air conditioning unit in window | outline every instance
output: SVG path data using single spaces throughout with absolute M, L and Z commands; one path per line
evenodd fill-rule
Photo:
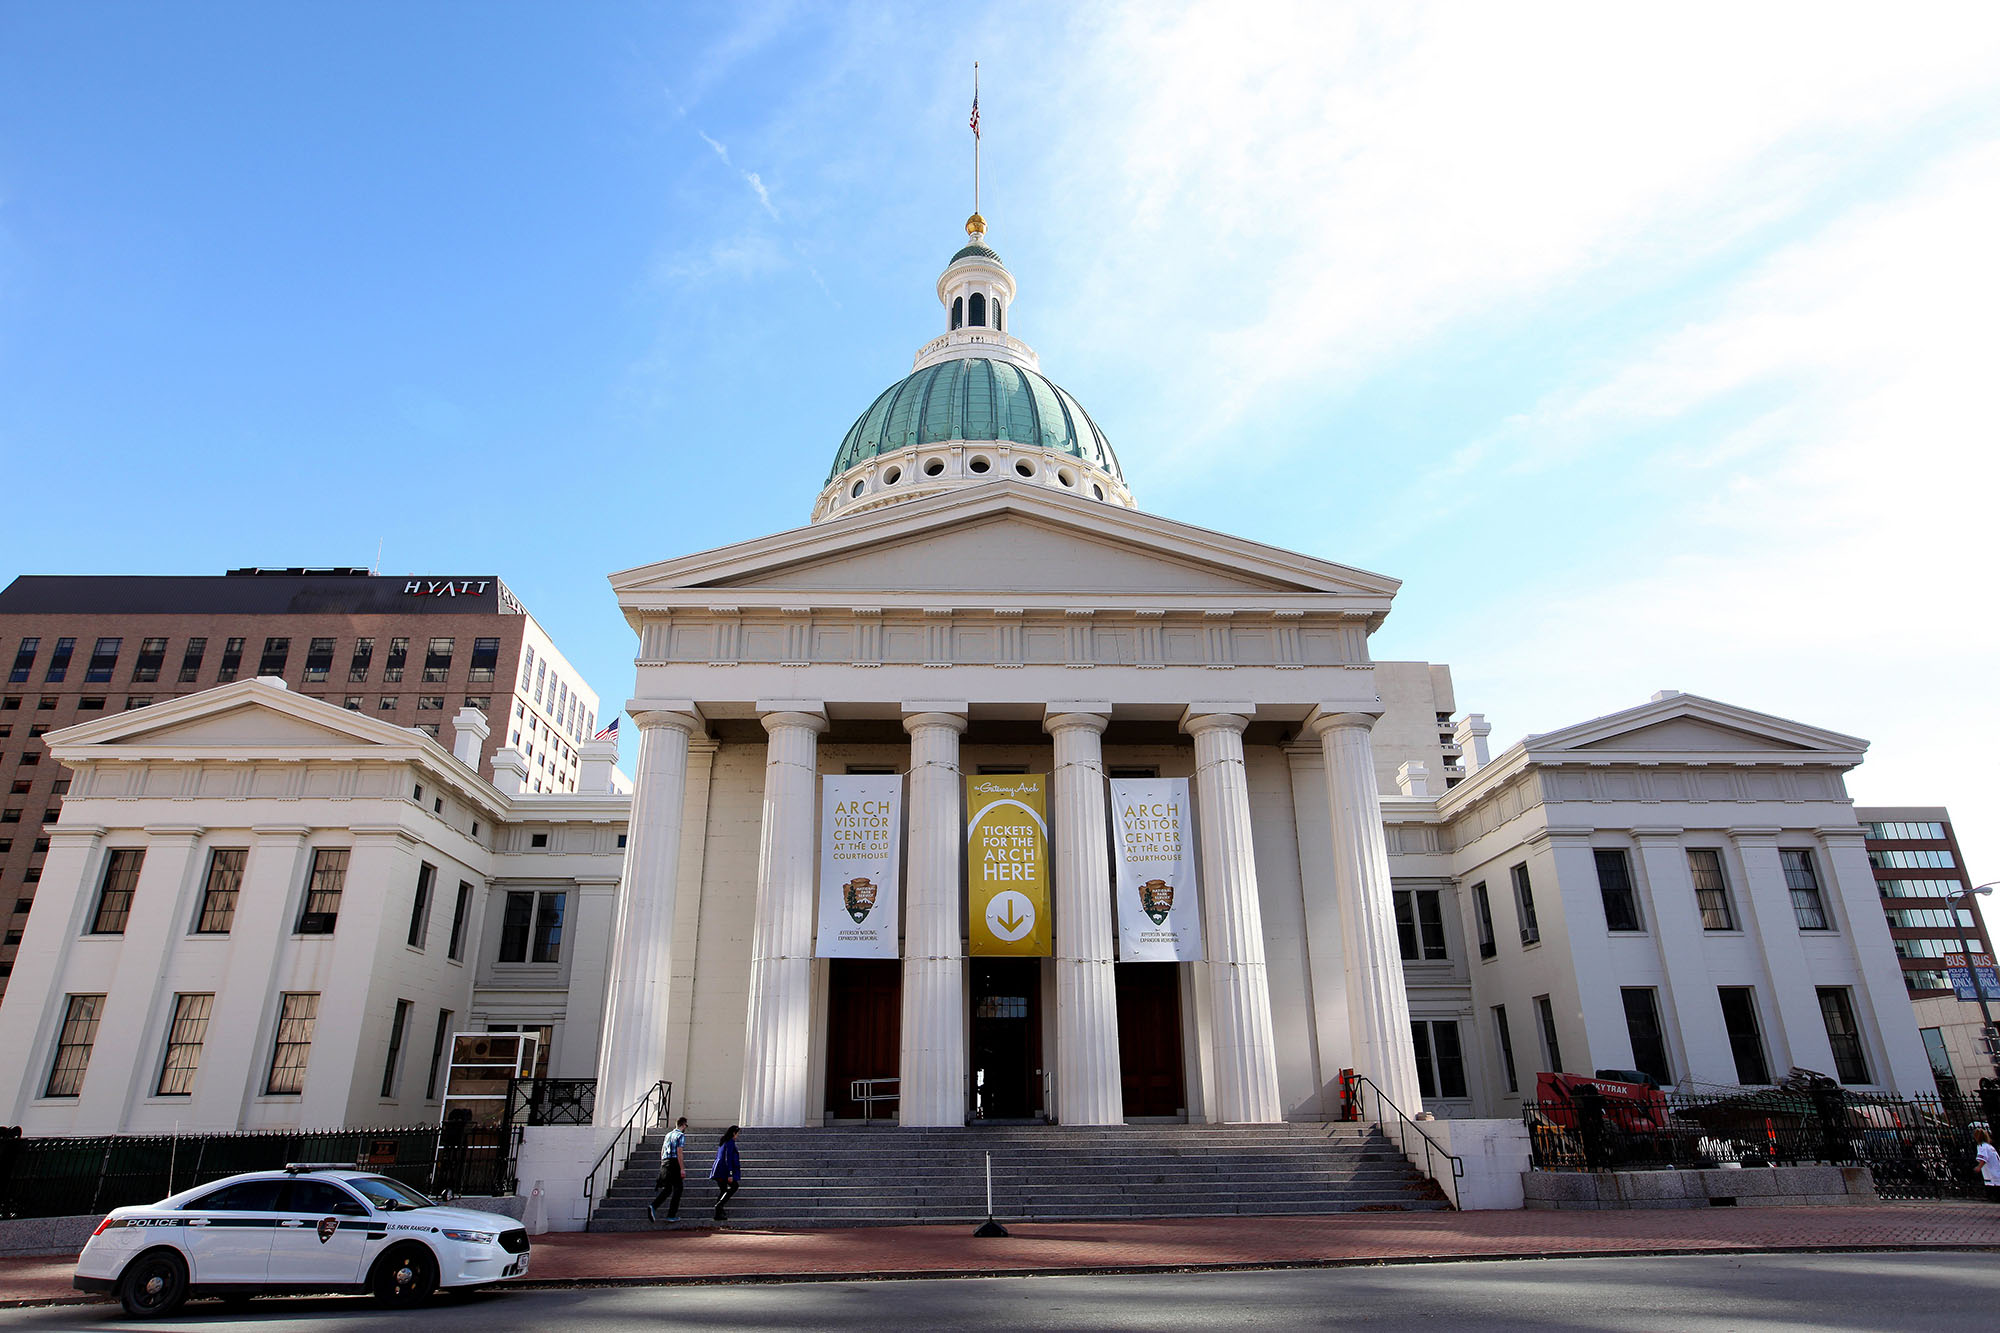
M 1539 928 L 1525 927 L 1520 930 L 1520 938 L 1523 946 L 1533 945 L 1539 942 Z
M 334 932 L 337 914 L 328 912 L 308 912 L 301 915 L 297 933 L 307 935 L 318 935 L 330 934 Z

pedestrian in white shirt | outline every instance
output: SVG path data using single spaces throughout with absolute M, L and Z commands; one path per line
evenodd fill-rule
M 1985 1128 L 1973 1131 L 1976 1145 L 1976 1158 L 1985 1190 L 1986 1199 L 1990 1202 L 2000 1202 L 2000 1151 L 1996 1151 L 1989 1133 Z

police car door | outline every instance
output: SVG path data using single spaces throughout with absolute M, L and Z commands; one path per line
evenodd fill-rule
M 185 1205 L 181 1211 L 187 1215 L 182 1231 L 194 1283 L 261 1284 L 266 1278 L 268 1256 L 278 1219 L 277 1210 L 280 1179 L 243 1180 L 219 1188 Z
M 278 1224 L 274 1232 L 269 1261 L 269 1282 L 274 1285 L 345 1285 L 359 1282 L 371 1224 L 368 1208 L 347 1191 L 327 1181 L 302 1177 L 285 1181 Z

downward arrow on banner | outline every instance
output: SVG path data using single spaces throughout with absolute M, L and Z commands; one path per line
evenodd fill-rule
M 1011 935 L 1019 930 L 1028 919 L 1017 915 L 1014 905 L 1010 902 L 1007 907 L 1007 915 L 998 919 L 999 926 Z

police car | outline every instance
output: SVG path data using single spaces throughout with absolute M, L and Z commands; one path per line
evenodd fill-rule
M 79 1258 L 73 1284 L 80 1291 L 116 1294 L 128 1315 L 142 1318 L 167 1314 L 193 1295 L 240 1301 L 261 1294 L 309 1292 L 369 1292 L 386 1305 L 422 1303 L 440 1288 L 470 1288 L 527 1273 L 530 1247 L 526 1231 L 511 1217 L 441 1205 L 395 1180 L 348 1166 L 300 1163 L 279 1171 L 242 1174 L 199 1186 L 150 1205 L 116 1208 L 99 1224 Z

